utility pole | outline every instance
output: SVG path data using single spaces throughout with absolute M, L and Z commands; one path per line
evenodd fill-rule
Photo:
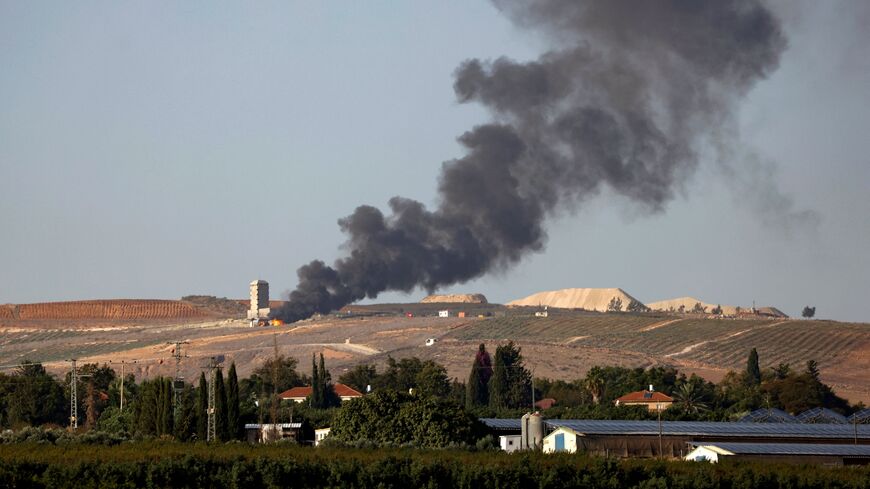
M 174 403 L 175 410 L 174 414 L 174 418 L 176 421 L 180 419 L 181 413 L 181 407 L 180 396 L 183 389 L 183 378 L 181 375 L 181 359 L 187 357 L 182 354 L 182 345 L 189 344 L 189 341 L 176 341 L 174 342 L 168 342 L 165 344 L 174 344 L 173 355 L 175 359 L 175 375 L 173 383 Z
M 208 417 L 207 426 L 207 441 L 210 442 L 216 440 L 215 400 L 215 390 L 216 374 L 221 362 L 223 361 L 223 355 L 210 357 L 209 363 L 207 367 L 209 370 L 208 393 L 208 408 L 207 413 Z
M 70 431 L 76 430 L 78 426 L 77 423 L 77 372 L 76 359 L 71 359 L 70 394 L 71 403 L 70 406 Z

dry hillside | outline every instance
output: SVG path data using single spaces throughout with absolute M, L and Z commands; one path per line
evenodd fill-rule
M 580 309 L 603 312 L 607 310 L 612 299 L 617 298 L 622 302 L 622 311 L 626 310 L 628 306 L 635 298 L 618 288 L 570 288 L 536 293 L 522 299 L 518 299 L 507 303 L 508 306 L 547 306 L 556 308 L 575 309 Z
M 730 369 L 742 369 L 749 349 L 757 347 L 763 368 L 786 362 L 799 369 L 811 358 L 819 362 L 824 380 L 834 386 L 836 392 L 854 401 L 870 401 L 870 324 L 780 319 L 711 319 L 659 313 L 600 313 L 551 308 L 549 318 L 534 317 L 535 308 L 507 307 L 491 304 L 469 304 L 469 318 L 433 318 L 441 304 L 353 305 L 353 312 L 278 327 L 250 328 L 245 320 L 208 317 L 169 319 L 30 319 L 0 318 L 0 365 L 12 365 L 25 359 L 41 361 L 55 374 L 64 375 L 69 367 L 67 359 L 78 358 L 80 362 L 126 362 L 127 368 L 139 377 L 173 374 L 170 342 L 187 340 L 182 370 L 187 379 L 197 378 L 209 356 L 225 353 L 228 362 L 235 361 L 241 375 L 247 375 L 271 355 L 276 342 L 280 353 L 296 357 L 303 372 L 309 368 L 312 353 L 323 352 L 334 378 L 360 362 L 384 365 L 388 357 L 416 356 L 444 363 L 450 376 L 464 379 L 479 343 L 486 343 L 490 349 L 510 339 L 521 346 L 527 363 L 536 376 L 570 380 L 583 376 L 592 365 L 620 365 L 634 367 L 672 365 L 686 372 L 695 372 L 716 381 Z M 434 346 L 425 346 L 426 338 L 438 338 Z

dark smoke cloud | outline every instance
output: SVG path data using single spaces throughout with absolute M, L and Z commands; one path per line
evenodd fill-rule
M 558 208 L 575 206 L 605 186 L 654 212 L 662 209 L 698 165 L 697 147 L 733 121 L 733 108 L 754 84 L 775 69 L 786 42 L 776 18 L 756 0 L 699 2 L 692 0 L 648 1 L 496 0 L 494 4 L 517 24 L 545 34 L 557 48 L 528 63 L 501 58 L 492 61 L 468 60 L 456 70 L 454 88 L 460 102 L 480 102 L 492 112 L 494 122 L 473 128 L 458 139 L 467 150 L 466 157 L 444 163 L 439 182 L 440 205 L 429 211 L 421 203 L 401 197 L 390 199 L 388 216 L 372 206 L 361 206 L 338 223 L 348 238 L 349 255 L 328 266 L 317 260 L 298 269 L 299 285 L 275 316 L 291 321 L 328 311 L 387 290 L 410 291 L 419 286 L 430 290 L 476 278 L 488 272 L 512 266 L 529 253 L 543 248 L 546 238 L 544 219 Z

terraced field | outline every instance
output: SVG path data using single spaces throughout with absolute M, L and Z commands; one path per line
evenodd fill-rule
M 23 304 L 11 306 L 4 306 L 7 311 L 4 317 L 11 312 L 11 317 L 19 319 L 110 319 L 119 320 L 142 319 L 180 318 L 203 317 L 207 315 L 203 310 L 185 302 L 170 300 L 93 300 L 91 301 L 79 301 Z
M 567 314 L 544 318 L 521 316 L 495 318 L 474 322 L 468 327 L 460 329 L 449 336 L 458 340 L 496 340 L 511 339 L 517 341 L 528 340 L 557 342 L 561 343 L 586 341 L 586 337 L 599 337 L 632 333 L 666 320 L 666 316 L 646 315 Z

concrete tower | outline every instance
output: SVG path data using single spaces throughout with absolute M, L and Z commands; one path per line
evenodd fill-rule
M 250 283 L 250 307 L 248 311 L 248 319 L 267 318 L 270 312 L 269 301 L 269 287 L 268 282 L 261 280 L 256 280 Z

